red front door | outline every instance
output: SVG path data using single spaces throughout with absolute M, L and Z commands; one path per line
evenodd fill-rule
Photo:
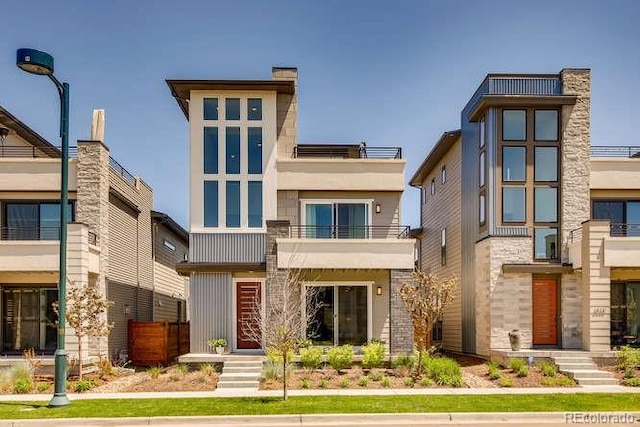
M 236 304 L 237 322 L 237 349 L 257 349 L 261 348 L 261 337 L 258 332 L 259 315 L 261 308 L 261 282 L 237 282 Z
M 533 345 L 558 345 L 557 316 L 557 283 L 556 279 L 533 279 L 533 285 L 532 296 L 533 301 L 532 305 L 533 315 Z

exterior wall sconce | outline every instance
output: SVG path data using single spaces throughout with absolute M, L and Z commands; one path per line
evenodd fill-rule
M 376 290 L 376 294 L 377 296 L 381 296 L 382 294 L 382 290 L 383 292 L 382 286 L 377 286 Z
M 375 208 L 375 210 L 376 214 L 382 213 L 381 212 L 381 205 L 380 203 L 376 203 Z
M 124 315 L 127 316 L 131 315 L 131 306 L 129 304 L 125 304 L 124 307 Z

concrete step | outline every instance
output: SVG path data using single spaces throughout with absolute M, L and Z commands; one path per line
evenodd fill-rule
M 557 358 L 553 358 L 555 363 L 557 364 L 566 363 L 593 363 L 592 359 L 588 357 L 555 357 Z
M 262 360 L 253 361 L 249 361 L 240 360 L 236 361 L 225 361 L 224 364 L 225 367 L 258 367 L 262 368 L 263 363 Z
M 241 388 L 252 389 L 254 390 L 258 388 L 259 382 L 257 381 L 240 381 L 226 382 L 222 382 L 218 381 L 217 388 Z
M 223 374 L 246 373 L 256 373 L 261 374 L 262 372 L 262 367 L 232 367 L 224 366 L 222 372 Z
M 254 381 L 259 380 L 261 373 L 224 373 L 219 376 L 219 381 L 228 382 L 241 381 L 245 381 L 249 380 Z
M 604 378 L 613 378 L 613 374 L 609 372 L 597 370 L 570 370 L 566 371 L 560 371 L 577 380 L 587 379 Z
M 618 379 L 613 378 L 582 378 L 584 379 L 576 380 L 580 386 L 590 386 L 611 385 L 619 385 Z
M 591 363 L 563 363 L 561 364 L 557 364 L 559 370 L 563 371 L 566 370 L 597 370 L 597 368 L 595 364 Z

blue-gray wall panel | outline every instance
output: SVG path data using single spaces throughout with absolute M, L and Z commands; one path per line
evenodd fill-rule
M 265 233 L 218 233 L 214 234 L 196 233 L 190 235 L 190 262 L 197 262 L 226 263 L 265 263 Z
M 190 353 L 209 353 L 207 341 L 212 338 L 226 338 L 231 346 L 232 330 L 232 273 L 193 273 L 190 279 L 190 297 L 189 301 L 191 318 L 190 323 Z
M 529 78 L 525 77 L 519 78 L 494 78 L 489 78 L 488 94 L 495 94 L 499 95 L 503 94 L 524 95 L 557 95 L 561 94 L 562 88 L 560 78 Z

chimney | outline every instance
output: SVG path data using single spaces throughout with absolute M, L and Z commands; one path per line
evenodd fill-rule
M 93 112 L 91 132 L 91 140 L 95 141 L 99 141 L 104 143 L 105 121 L 105 109 L 94 109 Z

